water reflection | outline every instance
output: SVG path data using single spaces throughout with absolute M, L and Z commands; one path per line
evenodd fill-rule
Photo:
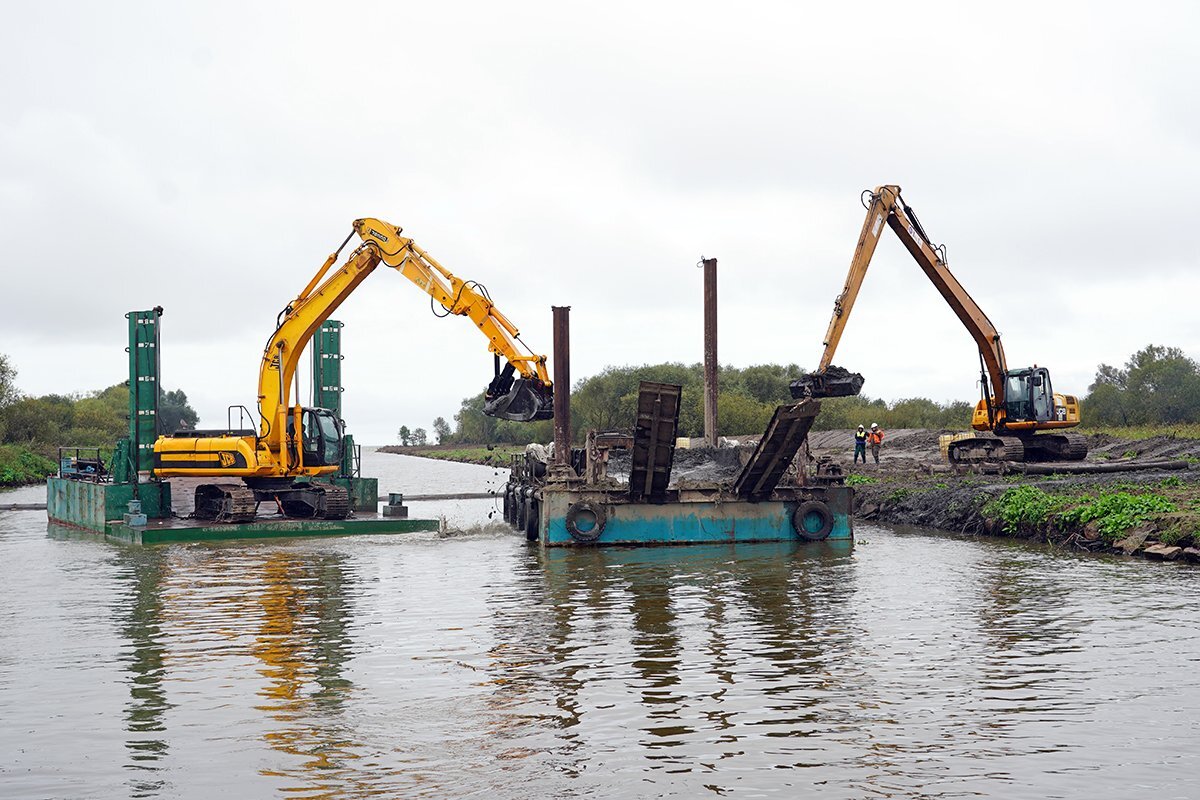
M 854 551 L 799 544 L 617 550 L 540 550 L 512 536 L 392 537 L 137 548 L 10 530 L 3 544 L 4 647 L 0 648 L 0 763 L 16 765 L 0 779 L 13 796 L 302 797 L 612 797 L 803 794 L 825 797 L 1064 797 L 1199 796 L 1195 693 L 1186 679 L 1200 664 L 1200 571 L 1157 564 L 1074 556 L 1028 545 L 862 528 Z
M 743 744 L 749 737 L 804 737 L 819 727 L 820 705 L 836 667 L 832 662 L 852 633 L 846 612 L 855 590 L 849 547 L 789 544 L 737 545 L 687 548 L 532 550 L 518 567 L 520 610 L 495 608 L 498 644 L 491 653 L 498 675 L 496 709 L 542 703 L 555 711 L 546 717 L 557 731 L 555 744 L 543 743 L 560 772 L 579 777 L 599 752 L 608 771 L 648 771 L 674 775 L 715 773 L 718 762 L 745 760 L 758 763 L 761 754 L 747 754 Z M 629 748 L 630 727 L 637 731 L 636 748 Z
M 168 754 L 165 715 L 172 706 L 165 691 L 166 651 L 162 628 L 162 585 L 167 578 L 168 568 L 163 550 L 120 548 L 116 561 L 125 568 L 129 592 L 120 596 L 112 614 L 122 624 L 121 633 L 128 641 L 129 647 L 123 660 L 129 673 L 129 695 L 124 712 L 127 735 L 125 745 L 129 753 L 128 768 L 140 773 L 130 781 L 131 796 L 139 798 L 160 796 L 167 785 L 165 781 L 154 776 L 160 769 L 159 762 Z
M 264 701 L 255 707 L 281 724 L 264 735 L 271 747 L 299 760 L 298 770 L 264 769 L 264 774 L 303 780 L 307 785 L 285 787 L 290 796 L 323 797 L 353 781 L 351 764 L 358 745 L 338 717 L 354 685 L 342 675 L 350 650 L 347 622 L 350 610 L 347 598 L 346 577 L 339 553 L 325 553 L 300 559 L 291 551 L 272 551 L 259 567 L 261 591 L 257 597 L 259 626 L 250 651 L 262 663 L 258 671 L 268 682 L 259 692 Z
M 340 552 L 298 549 L 176 546 L 118 549 L 115 554 L 128 590 L 118 598 L 115 614 L 128 645 L 123 661 L 129 674 L 129 696 L 125 711 L 129 770 L 154 771 L 168 754 L 167 731 L 165 717 L 173 707 L 168 679 L 186 682 L 193 673 L 211 669 L 225 659 L 253 656 L 262 681 L 254 707 L 271 721 L 261 735 L 266 745 L 289 758 L 260 770 L 261 775 L 285 780 L 284 792 L 293 797 L 331 797 L 352 785 L 365 789 L 372 781 L 359 775 L 355 763 L 359 756 L 352 725 L 341 721 L 342 710 L 355 688 L 344 672 L 354 647 L 348 624 L 354 612 L 350 599 L 354 589 Z M 141 797 L 169 794 L 163 781 L 140 777 L 131 782 L 131 795 Z

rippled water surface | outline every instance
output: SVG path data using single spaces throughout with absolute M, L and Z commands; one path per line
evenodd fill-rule
M 0 513 L 0 794 L 4 798 L 148 797 L 691 797 L 702 796 L 1191 798 L 1200 797 L 1200 569 L 1066 554 L 1033 547 L 860 525 L 854 550 L 818 545 L 543 551 L 486 524 L 491 501 L 413 505 L 413 515 L 446 514 L 463 533 L 147 547 L 119 546 L 47 527 L 43 512 Z M 491 470 L 371 456 L 383 490 L 469 491 L 494 478 Z

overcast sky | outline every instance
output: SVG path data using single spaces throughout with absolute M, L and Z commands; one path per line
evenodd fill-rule
M 5 258 L 0 339 L 26 393 L 87 392 L 127 377 L 125 311 L 163 305 L 163 383 L 186 391 L 207 426 L 222 424 L 228 403 L 254 404 L 259 356 L 278 312 L 363 215 L 390 220 L 459 276 L 481 282 L 535 350 L 550 353 L 550 305 L 572 306 L 572 373 L 578 379 L 609 365 L 702 360 L 700 255 L 719 258 L 722 364 L 793 363 L 813 367 L 862 222 L 861 190 L 897 183 L 935 241 L 947 244 L 951 268 L 1003 333 L 1010 366 L 1048 365 L 1057 390 L 1084 394 L 1100 362 L 1119 363 L 1148 343 L 1175 345 L 1200 358 L 1198 249 L 1193 205 L 1200 180 L 1199 6 L 1193 3 L 601 3 L 66 3 L 7 4 L 0 43 L 0 249 Z M 334 315 L 344 323 L 345 416 L 360 442 L 391 443 L 400 424 L 426 427 L 488 383 L 492 367 L 485 340 L 465 318 L 436 319 L 425 295 L 389 269 L 379 268 Z M 834 362 L 865 373 L 870 396 L 976 400 L 978 361 L 971 339 L 894 237 L 886 232 Z

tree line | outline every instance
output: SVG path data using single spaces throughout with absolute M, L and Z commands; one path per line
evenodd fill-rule
M 1083 397 L 1083 427 L 1200 423 L 1200 366 L 1178 348 L 1150 345 L 1135 353 L 1121 369 L 1101 363 L 1087 395 Z M 576 383 L 571 398 L 572 432 L 578 442 L 587 430 L 629 429 L 634 417 L 639 382 L 645 380 L 682 385 L 679 436 L 703 436 L 703 364 L 666 363 L 630 367 L 609 367 Z M 762 433 L 777 405 L 792 401 L 788 385 L 805 372 L 796 365 L 763 364 L 746 367 L 721 366 L 718 375 L 718 414 L 721 433 L 732 436 Z M 963 401 L 940 403 L 921 397 L 891 401 L 861 395 L 854 397 L 826 399 L 813 428 L 820 430 L 844 429 L 874 422 L 887 429 L 908 428 L 963 430 L 969 428 L 975 403 Z M 490 418 L 483 414 L 483 393 L 462 399 L 452 427 L 440 416 L 433 424 L 438 443 L 486 444 L 544 442 L 553 439 L 553 421 L 521 423 Z
M 85 394 L 52 394 L 33 396 L 22 394 L 16 386 L 16 372 L 5 355 L 0 354 L 0 444 L 19 446 L 48 457 L 55 456 L 59 446 L 110 446 L 128 434 L 129 402 L 128 381 Z M 195 427 L 199 417 L 182 390 L 163 391 L 159 404 L 159 424 L 162 432 Z

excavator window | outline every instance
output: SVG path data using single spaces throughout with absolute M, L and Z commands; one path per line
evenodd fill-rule
M 1032 386 L 1031 391 L 1034 417 L 1039 423 L 1051 420 L 1054 412 L 1052 391 L 1048 371 L 1042 367 L 1034 371 L 1032 378 Z
M 1029 370 L 1008 372 L 1005 381 L 1005 417 L 1012 421 L 1026 421 L 1034 418 L 1033 413 Z
M 304 408 L 302 417 L 304 462 L 306 466 L 331 466 L 340 464 L 341 458 L 342 435 L 340 423 L 330 411 L 324 409 Z

